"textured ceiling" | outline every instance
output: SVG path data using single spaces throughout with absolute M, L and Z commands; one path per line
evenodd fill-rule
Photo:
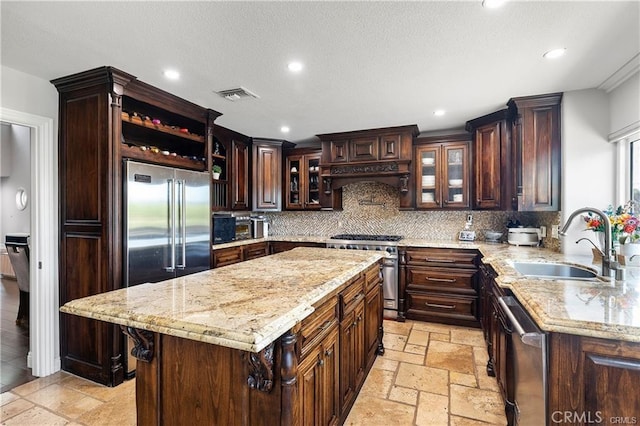
M 510 97 L 597 87 L 640 52 L 640 2 L 594 1 L 543 1 L 509 2 L 502 9 L 490 10 L 481 7 L 481 1 L 409 2 L 14 2 L 2 0 L 1 5 L 1 64 L 48 80 L 103 65 L 115 66 L 153 85 L 223 114 L 216 123 L 248 135 L 301 141 L 315 134 L 417 123 L 422 132 L 463 127 L 466 121 L 504 107 Z M 212 92 L 242 86 L 259 95 L 259 99 L 230 102 Z M 558 46 L 568 48 L 566 57 L 552 62 L 541 57 L 545 51 Z M 177 68 L 183 76 L 178 82 L 166 81 L 160 72 L 167 67 Z M 293 75 L 287 69 L 287 63 L 294 58 L 306 64 L 303 72 Z M 448 110 L 444 117 L 433 117 L 436 108 Z M 287 136 L 279 132 L 283 124 L 292 128 Z

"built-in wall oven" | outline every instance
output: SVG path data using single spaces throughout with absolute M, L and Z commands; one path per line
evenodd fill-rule
M 384 309 L 384 317 L 388 319 L 396 319 L 398 314 L 398 242 L 404 237 L 395 235 L 342 234 L 338 234 L 330 238 L 326 245 L 327 248 L 365 250 L 386 251 L 388 256 L 384 258 L 382 267 L 383 283 Z

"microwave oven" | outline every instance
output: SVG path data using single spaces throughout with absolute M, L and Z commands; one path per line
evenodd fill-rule
M 240 217 L 236 217 L 235 230 L 235 239 L 237 240 L 252 239 L 252 229 L 251 218 L 242 216 Z
M 230 242 L 236 240 L 236 218 L 231 216 L 221 215 L 213 215 L 213 244 L 220 244 Z

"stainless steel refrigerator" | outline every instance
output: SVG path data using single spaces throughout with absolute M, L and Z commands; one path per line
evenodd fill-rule
M 125 285 L 132 286 L 144 283 L 153 283 L 210 269 L 211 229 L 209 174 L 205 172 L 198 172 L 140 163 L 128 159 L 124 165 L 126 178 L 124 188 L 124 242 L 123 255 L 125 263 L 123 268 Z M 130 356 L 131 342 L 128 338 L 126 348 L 127 358 L 126 373 L 132 373 L 135 369 L 135 359 Z

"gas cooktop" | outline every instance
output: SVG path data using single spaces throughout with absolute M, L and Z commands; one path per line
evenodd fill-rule
M 338 240 L 361 241 L 383 241 L 396 242 L 402 239 L 404 236 L 392 235 L 381 235 L 359 234 L 340 234 L 330 237 L 330 239 Z

